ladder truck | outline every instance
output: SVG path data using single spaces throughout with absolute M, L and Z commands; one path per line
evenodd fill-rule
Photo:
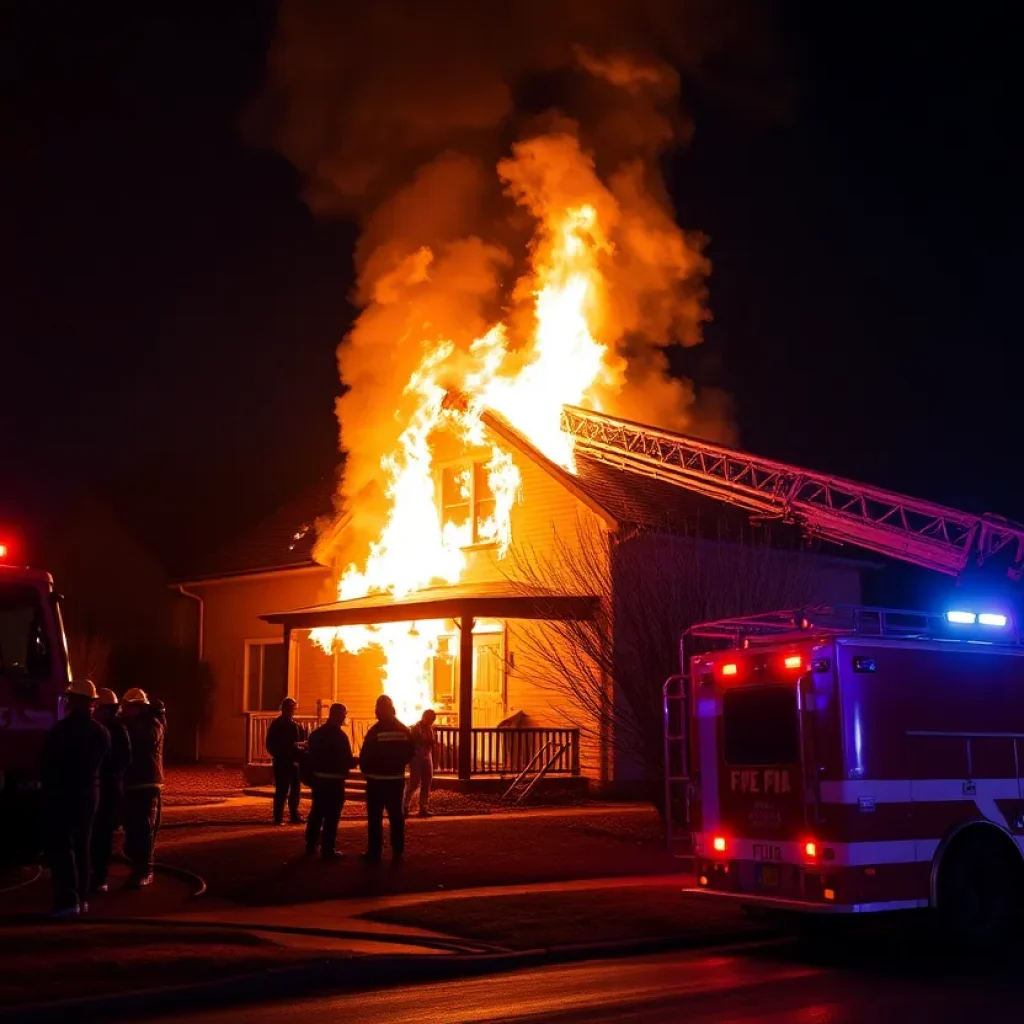
M 1020 918 L 1024 894 L 1024 648 L 1008 608 L 974 604 L 941 614 L 863 607 L 792 609 L 695 625 L 680 640 L 681 671 L 664 683 L 665 810 L 669 845 L 675 855 L 693 859 L 697 892 L 787 911 L 848 914 L 931 908 L 954 937 L 972 946 L 1000 941 Z M 738 506 L 758 517 L 793 523 L 812 536 L 861 548 L 955 577 L 998 556 L 1013 581 L 1024 573 L 1024 526 L 993 515 L 973 514 L 582 409 L 565 407 L 561 423 L 581 454 Z

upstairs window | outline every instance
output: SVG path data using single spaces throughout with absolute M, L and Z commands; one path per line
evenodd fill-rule
M 497 503 L 490 486 L 486 465 L 482 460 L 451 465 L 441 468 L 441 524 L 446 531 L 454 531 L 461 546 L 493 544 L 498 540 L 498 525 L 495 518 Z

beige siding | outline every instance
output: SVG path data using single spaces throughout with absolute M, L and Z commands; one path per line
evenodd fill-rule
M 558 545 L 556 537 L 574 545 L 581 523 L 585 530 L 601 530 L 601 519 L 541 466 L 517 452 L 512 456 L 521 476 L 520 500 L 513 506 L 511 513 L 511 546 L 504 559 L 498 560 L 495 548 L 484 548 L 470 552 L 464 581 L 470 583 L 500 581 L 516 575 L 516 565 L 523 560 L 529 562 L 552 557 Z
M 201 736 L 200 755 L 209 760 L 241 761 L 245 751 L 244 674 L 246 640 L 281 637 L 281 627 L 261 622 L 259 615 L 315 604 L 325 599 L 326 570 L 310 570 L 296 573 L 281 573 L 261 578 L 243 579 L 196 585 L 192 588 L 204 601 L 204 656 L 211 668 L 214 684 L 210 714 Z M 314 713 L 316 697 L 322 689 L 323 662 L 330 663 L 326 656 L 316 657 L 305 637 L 295 637 L 301 669 L 310 671 L 310 695 L 303 692 L 303 679 L 299 676 L 297 697 L 301 714 Z

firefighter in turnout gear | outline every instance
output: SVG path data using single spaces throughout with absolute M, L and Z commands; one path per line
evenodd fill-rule
M 273 816 L 276 825 L 283 824 L 284 808 L 287 799 L 291 824 L 302 824 L 299 811 L 300 801 L 300 775 L 298 762 L 301 755 L 299 745 L 307 740 L 307 731 L 294 720 L 297 703 L 293 697 L 285 697 L 280 706 L 281 715 L 272 722 L 267 731 L 265 746 L 272 759 L 274 783 Z
M 131 745 L 126 726 L 118 714 L 119 706 L 117 695 L 109 688 L 99 688 L 98 693 L 98 705 L 95 715 L 96 720 L 106 729 L 110 739 L 110 755 L 101 772 L 99 800 L 93 831 L 91 849 L 91 889 L 96 892 L 106 892 L 109 866 L 112 853 L 113 836 L 120 823 L 124 774 L 131 760 Z
M 76 916 L 88 910 L 87 898 L 90 879 L 89 859 L 91 836 L 98 803 L 101 773 L 110 753 L 109 733 L 92 717 L 98 696 L 92 681 L 85 680 L 71 683 L 66 693 L 67 716 L 55 724 L 47 734 L 41 753 L 40 770 L 44 802 L 47 854 L 52 877 L 54 902 L 51 916 L 62 918 Z
M 393 861 L 400 861 L 404 855 L 405 822 L 404 813 L 405 771 L 414 754 L 414 745 L 410 730 L 397 719 L 395 708 L 390 697 L 382 694 L 377 700 L 375 709 L 377 723 L 369 729 L 361 747 L 359 761 L 361 770 L 366 780 L 366 801 L 368 821 L 368 846 L 361 859 L 370 863 L 380 863 L 383 851 L 383 817 L 386 810 L 388 817 Z
M 137 888 L 151 884 L 153 880 L 154 848 L 160 813 L 162 788 L 164 779 L 163 756 L 165 722 L 162 707 L 154 707 L 143 690 L 134 687 L 124 695 L 122 715 L 130 740 L 132 756 L 124 778 L 123 825 L 125 834 L 124 851 L 132 867 L 126 887 Z
M 343 729 L 348 711 L 344 704 L 336 703 L 331 706 L 327 721 L 312 733 L 309 740 L 306 767 L 307 778 L 312 790 L 312 803 L 308 818 L 305 837 L 307 855 L 314 855 L 319 841 L 322 858 L 329 860 L 344 856 L 336 850 L 336 839 L 339 821 L 345 801 L 345 780 L 360 759 L 353 756 L 349 739 Z

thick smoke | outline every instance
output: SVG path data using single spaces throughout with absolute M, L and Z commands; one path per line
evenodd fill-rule
M 449 338 L 459 353 L 499 318 L 508 325 L 513 347 L 526 339 L 529 298 L 515 287 L 529 257 L 531 236 L 544 206 L 587 199 L 597 208 L 606 246 L 601 267 L 609 286 L 601 337 L 621 358 L 628 387 L 604 407 L 633 419 L 722 435 L 730 420 L 720 395 L 705 416 L 688 383 L 667 378 L 666 347 L 697 344 L 707 317 L 705 239 L 678 228 L 661 174 L 660 158 L 691 135 L 681 95 L 687 87 L 729 88 L 729 67 L 760 68 L 764 29 L 755 13 L 763 4 L 716 0 L 522 0 L 515 4 L 384 0 L 362 5 L 324 0 L 283 0 L 265 95 L 253 113 L 250 130 L 277 147 L 305 176 L 307 201 L 320 214 L 358 218 L 363 231 L 357 248 L 355 301 L 364 311 L 338 351 L 340 377 L 348 389 L 337 405 L 346 460 L 345 494 L 361 494 L 354 532 L 367 542 L 376 534 L 382 512 L 367 497 L 416 400 L 402 392 L 428 345 Z

